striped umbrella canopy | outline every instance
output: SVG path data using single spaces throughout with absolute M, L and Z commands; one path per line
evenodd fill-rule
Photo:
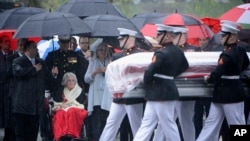
M 228 20 L 239 23 L 244 24 L 250 24 L 250 3 L 246 3 L 248 4 L 237 5 L 239 6 L 234 7 L 223 14 L 219 17 L 219 19 L 224 20 Z

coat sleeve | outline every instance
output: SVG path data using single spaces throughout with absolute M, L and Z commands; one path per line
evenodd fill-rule
M 18 58 L 14 60 L 13 63 L 13 75 L 17 77 L 24 78 L 31 77 L 35 75 L 36 75 L 37 72 L 36 71 L 35 67 L 34 67 L 31 65 L 25 64 L 25 60 L 22 59 L 24 58 Z
M 212 71 L 208 80 L 209 83 L 213 83 L 216 82 L 226 71 L 228 67 L 229 69 L 230 64 L 232 61 L 230 57 L 230 56 L 223 54 L 225 55 L 220 55 L 220 59 L 219 57 L 217 68 L 216 66 L 215 70 Z
M 95 64 L 94 60 L 90 60 L 89 63 L 89 65 L 86 73 L 84 77 L 85 82 L 90 84 L 91 83 L 93 82 L 94 78 L 92 78 L 92 74 L 95 68 L 94 67 L 94 62 Z
M 245 48 L 241 48 L 242 56 L 242 62 L 241 71 L 242 71 L 248 68 L 249 64 L 249 59 L 247 54 Z
M 78 79 L 78 83 L 80 87 L 84 89 L 84 72 L 86 72 L 86 68 L 84 64 L 85 62 L 84 63 L 84 58 L 78 55 L 77 56 L 77 60 L 78 60 L 77 64 L 76 73 Z
M 183 58 L 178 70 L 177 71 L 176 76 L 180 75 L 182 73 L 188 69 L 189 68 L 189 64 L 186 57 L 185 56 L 183 52 L 182 58 Z
M 160 52 L 156 52 L 153 57 L 152 60 L 152 62 L 145 71 L 144 74 L 144 83 L 148 83 L 152 82 L 154 75 L 160 66 L 164 58 L 163 54 Z

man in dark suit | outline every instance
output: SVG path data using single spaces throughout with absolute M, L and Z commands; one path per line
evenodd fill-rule
M 17 44 L 17 50 L 12 54 L 8 56 L 7 57 L 7 75 L 9 83 L 9 85 L 8 90 L 9 88 L 8 97 L 9 102 L 8 109 L 10 111 L 9 124 L 9 128 L 5 134 L 8 134 L 5 136 L 9 136 L 7 138 L 11 141 L 15 141 L 15 118 L 11 111 L 12 104 L 12 100 L 14 93 L 15 95 L 16 85 L 16 81 L 13 75 L 13 68 L 12 66 L 13 60 L 17 58 L 22 56 L 24 53 L 23 47 L 25 43 L 28 40 L 25 38 L 21 38 L 23 39 L 18 39 Z
M 8 94 L 9 92 L 9 84 L 7 72 L 7 57 L 13 53 L 9 50 L 10 48 L 10 39 L 8 36 L 4 35 L 2 36 L 0 36 L 0 116 L 0 128 L 4 128 L 4 136 L 3 140 L 5 141 L 9 141 L 10 139 L 10 134 L 9 136 L 10 128 L 10 109 L 9 107 L 10 103 Z
M 36 58 L 38 50 L 35 41 L 27 41 L 24 46 L 24 50 L 25 52 L 23 56 L 16 58 L 13 62 L 13 74 L 16 80 L 16 89 L 12 99 L 13 107 L 12 111 L 15 115 L 16 120 L 15 127 L 15 135 L 17 141 L 33 141 L 37 140 L 37 137 L 39 129 L 39 115 L 43 112 L 44 104 L 44 95 L 45 91 L 50 85 L 51 79 L 52 77 L 49 72 L 44 62 L 40 58 Z
M 83 78 L 82 78 L 84 86 L 84 91 L 86 95 L 88 93 L 89 85 L 88 83 L 85 83 L 84 78 L 86 72 L 89 64 L 89 57 L 91 57 L 89 49 L 89 39 L 88 37 L 84 37 L 82 35 L 79 39 L 79 42 L 80 50 L 77 51 L 77 55 L 80 57 L 83 62 Z
M 89 39 L 88 37 L 80 36 L 79 41 L 80 50 L 77 51 L 77 56 L 78 54 L 79 58 L 83 58 L 80 60 L 83 60 L 83 70 L 82 75 L 83 73 L 83 78 L 80 78 L 83 80 L 84 88 L 84 92 L 86 96 L 88 96 L 89 88 L 89 84 L 85 82 L 84 77 L 87 71 L 89 64 L 89 58 L 91 57 L 91 53 L 89 49 Z M 91 140 L 93 137 L 91 123 L 90 125 L 91 121 L 91 114 L 89 117 L 88 115 L 84 123 L 86 128 L 85 127 L 86 131 L 86 136 Z M 87 102 L 86 102 L 84 103 L 87 108 Z M 78 79 L 80 79 L 79 77 Z M 86 100 L 87 101 L 87 97 Z

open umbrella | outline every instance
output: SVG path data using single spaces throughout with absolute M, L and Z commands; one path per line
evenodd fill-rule
M 220 31 L 221 27 L 220 23 L 220 19 L 209 17 L 204 17 L 200 19 L 203 21 L 207 26 L 208 24 L 208 26 L 214 33 L 218 33 Z
M 17 40 L 16 39 L 12 39 L 13 34 L 14 36 L 15 30 L 7 29 L 3 29 L 1 30 L 0 31 L 0 37 L 3 36 L 8 36 L 8 37 L 10 40 L 10 49 L 8 49 L 12 51 L 16 49 L 16 44 Z
M 16 8 L 4 11 L 3 13 L 0 13 L 0 29 L 17 29 L 22 23 L 25 20 L 29 17 L 38 14 L 48 12 L 47 10 L 41 8 L 31 7 L 18 7 L 20 8 Z
M 140 14 L 133 17 L 131 20 L 143 33 L 148 34 L 153 34 L 154 37 L 156 28 L 152 25 L 155 24 L 163 24 L 177 26 L 184 26 L 188 28 L 189 29 L 188 34 L 188 38 L 210 37 L 214 36 L 213 35 L 213 33 L 210 28 L 199 19 L 191 15 L 175 13 L 170 14 L 154 13 L 149 14 L 147 13 L 143 13 L 145 14 Z M 149 31 L 152 30 L 153 28 L 153 31 Z
M 96 15 L 87 17 L 86 18 L 82 20 L 92 29 L 91 37 L 97 37 L 101 38 L 106 37 L 118 37 L 119 35 L 119 31 L 116 29 L 119 28 L 124 28 L 136 31 L 138 32 L 137 37 L 139 38 L 143 38 L 143 37 L 139 29 L 128 19 L 127 18 L 114 15 Z
M 46 40 L 42 40 L 37 43 L 38 52 L 40 57 L 40 58 L 45 59 L 47 57 L 48 53 L 54 50 L 55 50 L 59 49 L 58 38 L 52 38 L 54 39 Z
M 74 35 L 87 34 L 91 32 L 91 30 L 88 25 L 87 25 L 77 16 L 72 14 L 66 13 L 57 12 L 54 12 L 50 13 L 44 13 L 35 15 L 25 20 L 19 27 L 16 32 L 14 38 L 38 37 L 51 37 L 54 35 Z
M 163 24 L 175 26 L 184 26 L 188 28 L 188 38 L 199 38 L 212 37 L 213 35 L 213 33 L 209 27 L 200 20 L 197 18 L 191 15 L 175 13 L 171 14 L 170 14 L 163 19 Z
M 239 23 L 246 24 L 250 24 L 250 3 L 246 3 L 248 4 L 237 5 L 239 6 L 234 7 L 223 14 L 219 17 L 219 19 L 224 20 L 228 20 L 233 21 Z
M 111 3 L 105 0 L 69 0 L 69 1 L 65 3 L 56 11 L 61 12 L 71 13 L 76 15 L 80 17 L 80 18 L 84 18 L 93 15 L 105 14 L 121 16 L 126 17 L 120 12 L 121 11 L 117 8 Z
M 15 34 L 16 30 L 12 29 L 1 29 L 0 32 L 0 37 L 3 36 L 8 36 L 10 40 L 10 50 L 12 51 L 16 50 L 17 44 L 17 39 L 13 39 L 13 35 Z M 40 38 L 34 38 L 30 37 L 32 38 L 28 38 L 28 40 L 32 40 L 36 42 L 39 42 L 40 40 Z
M 158 13 L 154 12 L 152 13 L 142 13 L 134 15 L 131 19 L 132 24 L 133 23 L 140 29 L 146 24 L 153 24 L 162 23 L 162 20 L 169 14 Z
M 144 36 L 148 36 L 151 37 L 156 38 L 156 34 L 157 28 L 155 24 L 145 24 L 141 29 L 141 31 Z

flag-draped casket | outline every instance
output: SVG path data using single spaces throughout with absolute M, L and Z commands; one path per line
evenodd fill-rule
M 121 58 L 115 61 L 110 63 L 107 67 L 105 76 L 108 89 L 112 95 L 117 94 L 121 94 L 122 97 L 144 97 L 143 80 L 144 71 L 151 62 L 154 52 L 143 52 L 141 53 L 131 54 L 131 55 Z M 212 70 L 216 67 L 219 56 L 221 52 L 184 52 L 189 64 L 189 68 L 183 73 L 175 79 L 176 84 L 179 91 L 180 97 L 208 97 L 212 95 L 213 88 L 213 84 L 207 84 L 204 80 L 204 76 L 208 76 Z M 169 68 L 172 66 L 163 66 Z

